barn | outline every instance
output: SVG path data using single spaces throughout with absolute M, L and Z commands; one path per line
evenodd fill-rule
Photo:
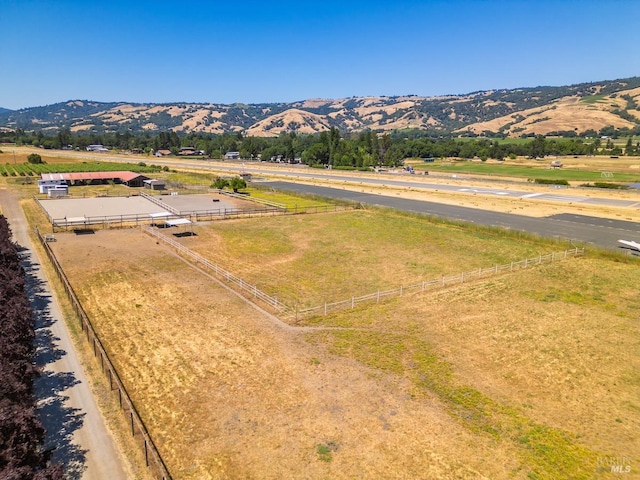
M 78 185 L 94 185 L 107 184 L 112 182 L 118 184 L 122 184 L 131 187 L 142 187 L 145 181 L 150 178 L 141 174 L 129 171 L 115 171 L 113 172 L 80 172 L 58 173 L 45 173 L 41 174 L 41 180 L 37 183 L 42 184 L 49 184 L 57 182 L 71 186 Z

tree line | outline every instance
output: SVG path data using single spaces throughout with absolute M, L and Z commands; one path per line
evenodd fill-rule
M 440 158 L 447 157 L 491 159 L 503 160 L 508 157 L 524 156 L 532 158 L 541 158 L 547 155 L 640 155 L 640 143 L 630 135 L 624 148 L 614 143 L 615 133 L 603 128 L 601 132 L 611 135 L 600 135 L 594 131 L 592 137 L 552 138 L 537 136 L 515 141 L 484 137 L 468 138 L 451 137 L 447 138 L 418 136 L 415 132 L 377 134 L 372 131 L 345 134 L 334 127 L 327 131 L 317 134 L 284 133 L 274 138 L 252 137 L 236 133 L 217 135 L 198 133 L 179 135 L 173 131 L 154 134 L 135 135 L 131 133 L 83 134 L 62 130 L 54 135 L 46 135 L 41 132 L 28 132 L 21 131 L 0 133 L 0 141 L 13 141 L 22 145 L 33 145 L 45 148 L 85 150 L 88 145 L 99 144 L 118 150 L 131 150 L 150 155 L 159 150 L 169 150 L 175 154 L 179 153 L 181 147 L 191 147 L 214 159 L 223 158 L 226 152 L 238 152 L 241 158 L 303 163 L 308 165 L 350 168 L 367 168 L 377 166 L 399 166 L 405 158 Z
M 64 476 L 62 465 L 56 464 L 52 465 L 49 460 L 51 452 L 43 449 L 45 431 L 37 416 L 35 408 L 36 400 L 33 390 L 33 382 L 40 372 L 34 363 L 35 345 L 34 317 L 25 289 L 25 273 L 21 266 L 17 245 L 11 241 L 11 232 L 6 218 L 0 215 L 0 329 L 1 333 L 0 338 L 0 478 L 16 480 L 62 480 Z

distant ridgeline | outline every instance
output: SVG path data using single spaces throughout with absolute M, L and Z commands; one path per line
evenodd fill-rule
M 289 103 L 249 104 L 196 104 L 192 103 L 144 104 L 117 102 L 105 103 L 77 100 L 13 111 L 0 108 L 0 131 L 19 131 L 53 134 L 64 129 L 70 133 L 90 135 L 112 133 L 139 135 L 173 132 L 182 136 L 195 133 L 217 135 L 233 133 L 254 137 L 276 137 L 284 133 L 313 134 L 338 129 L 343 135 L 366 131 L 416 136 L 479 136 L 522 137 L 539 135 L 588 136 L 607 128 L 623 135 L 640 134 L 640 77 L 556 87 L 540 87 L 493 90 L 435 97 L 406 96 L 386 97 L 357 97 L 338 99 L 313 99 Z

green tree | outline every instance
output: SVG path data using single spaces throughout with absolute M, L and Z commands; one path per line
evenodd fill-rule
M 212 185 L 213 188 L 219 189 L 221 190 L 228 186 L 229 186 L 229 182 L 225 179 L 221 177 L 217 177 Z
M 539 158 L 544 158 L 546 151 L 547 146 L 545 138 L 541 135 L 537 135 L 530 145 L 530 157 L 534 159 Z
M 310 165 L 324 164 L 324 165 L 328 164 L 329 160 L 329 155 L 328 146 L 324 143 L 319 142 L 314 144 L 305 150 L 302 155 L 302 159 L 305 164 Z
M 628 155 L 633 155 L 635 154 L 635 150 L 633 146 L 632 137 L 629 137 L 626 144 L 625 149 L 625 154 Z
M 33 154 L 29 154 L 27 158 L 28 162 L 28 163 L 35 164 L 39 164 L 43 163 L 42 159 L 40 155 L 35 153 L 31 153 Z
M 244 188 L 246 188 L 247 185 L 245 180 L 241 177 L 234 177 L 229 181 L 229 185 L 232 189 L 234 193 L 237 193 L 239 189 Z
M 326 137 L 328 143 L 329 157 L 329 164 L 336 164 L 336 155 L 340 142 L 341 136 L 339 130 L 335 127 L 331 127 L 330 131 Z

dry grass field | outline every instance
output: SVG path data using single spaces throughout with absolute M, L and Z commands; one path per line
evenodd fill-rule
M 253 307 L 212 278 L 183 261 L 174 252 L 138 230 L 98 230 L 90 236 L 56 232 L 57 242 L 51 244 L 86 308 L 175 479 L 481 478 L 500 479 L 616 478 L 610 465 L 630 466 L 629 478 L 640 477 L 640 262 L 636 259 L 587 251 L 586 256 L 402 298 L 287 324 Z M 211 222 L 194 227 L 195 236 L 179 238 L 180 242 L 283 301 L 302 307 L 408 284 L 561 250 L 567 245 L 500 235 L 488 230 L 432 223 L 420 218 L 365 210 L 347 212 Z M 480 195 L 447 195 L 407 190 L 369 189 L 381 194 L 393 194 L 538 216 L 565 211 L 638 221 L 637 209 L 613 209 L 518 200 L 503 201 Z M 42 221 L 29 199 L 24 204 L 32 222 Z M 28 196 L 31 186 L 10 185 Z
M 202 272 L 193 269 L 169 250 L 137 230 L 98 231 L 93 235 L 59 234 L 54 249 L 82 299 L 176 479 L 231 478 L 609 478 L 607 462 L 614 457 L 628 458 L 636 475 L 640 466 L 639 348 L 640 272 L 638 261 L 592 255 L 413 296 L 306 321 L 304 325 L 288 326 L 252 307 Z M 558 250 L 557 246 L 434 224 L 415 218 L 356 211 L 345 213 L 228 221 L 197 227 L 196 235 L 180 241 L 246 279 L 287 298 L 344 298 L 386 285 L 396 287 L 405 278 L 430 278 Z

